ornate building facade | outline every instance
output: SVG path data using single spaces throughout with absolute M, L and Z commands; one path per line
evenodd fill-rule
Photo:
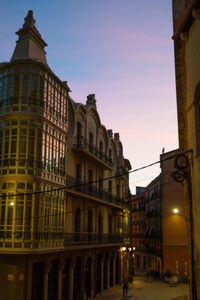
M 187 218 L 187 234 L 190 253 L 190 264 L 191 299 L 200 299 L 200 243 L 199 239 L 200 231 L 199 219 L 200 207 L 199 203 L 200 195 L 200 101 L 200 61 L 199 57 L 200 45 L 199 41 L 200 29 L 200 0 L 180 0 L 182 1 L 173 0 L 173 15 L 174 33 L 173 38 L 174 42 L 175 56 L 176 85 L 178 118 L 179 140 L 179 146 L 183 153 L 182 157 L 178 164 L 179 173 L 181 174 L 185 190 L 184 194 Z
M 129 209 L 129 191 L 128 172 L 131 168 L 129 161 L 123 157 L 123 148 L 118 134 L 106 129 L 101 123 L 96 106 L 95 95 L 88 95 L 86 104 L 75 103 L 69 95 L 70 90 L 66 82 L 62 82 L 51 70 L 47 64 L 44 47 L 47 46 L 35 26 L 32 11 L 29 11 L 22 28 L 17 33 L 19 37 L 10 63 L 0 63 L 0 254 L 0 286 L 2 299 L 61 300 L 93 299 L 97 294 L 121 282 L 121 269 L 122 265 L 120 247 L 129 243 L 130 216 Z

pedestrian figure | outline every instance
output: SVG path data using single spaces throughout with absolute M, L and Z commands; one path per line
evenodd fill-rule
M 128 281 L 125 277 L 122 282 L 123 284 L 123 296 L 127 296 L 128 286 Z

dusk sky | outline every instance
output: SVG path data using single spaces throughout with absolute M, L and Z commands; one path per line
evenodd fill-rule
M 22 26 L 28 10 L 33 10 L 37 28 L 48 45 L 46 48 L 48 64 L 56 75 L 62 80 L 66 80 L 72 91 L 71 96 L 75 101 L 85 103 L 88 94 L 96 93 L 97 106 L 101 121 L 107 128 L 120 133 L 120 138 L 123 144 L 124 156 L 129 159 L 133 169 L 158 161 L 164 146 L 166 152 L 178 148 L 178 142 L 174 65 L 172 33 L 172 17 L 171 0 L 60 0 L 56 1 L 48 0 L 35 1 L 23 0 L 1 0 L 0 37 L 0 62 L 9 61 L 12 55 L 17 37 L 14 33 Z M 160 173 L 159 164 L 154 167 L 130 175 L 130 186 L 133 194 L 136 185 L 145 186 Z

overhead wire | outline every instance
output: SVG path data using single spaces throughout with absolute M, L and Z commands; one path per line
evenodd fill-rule
M 54 217 L 62 215 L 64 215 L 76 213 L 77 209 L 75 210 L 74 210 L 63 212 L 65 211 L 53 214 L 49 214 L 45 215 L 47 214 L 40 216 L 32 216 L 30 217 L 28 216 L 23 219 L 34 219 Z M 80 208 L 80 211 L 85 211 L 102 206 L 102 205 L 106 203 L 100 203 L 102 204 L 97 204 L 93 206 L 91 206 L 84 208 Z M 173 179 L 170 181 L 166 182 L 162 184 L 160 184 L 160 187 L 171 184 L 171 183 L 175 181 Z M 6 220 L 13 221 L 21 220 L 24 218 L 10 218 Z M 116 207 L 116 209 L 121 209 L 121 210 L 124 208 L 120 208 Z M 170 172 L 166 172 L 167 174 Z
M 0 198 L 8 196 L 13 196 L 32 195 L 37 194 L 50 193 L 56 191 L 70 189 L 83 186 L 90 185 L 108 180 L 121 177 L 125 175 L 129 175 L 129 174 L 137 172 L 144 169 L 148 168 L 161 162 L 163 162 L 176 157 L 179 155 L 177 154 L 174 155 L 166 158 L 167 159 L 160 160 L 138 168 L 128 171 L 118 174 L 117 174 L 107 177 L 100 179 L 95 180 L 90 182 L 85 182 L 73 185 L 62 187 L 57 188 L 48 190 L 41 191 L 37 191 L 24 193 L 12 193 L 1 195 L 0 194 Z

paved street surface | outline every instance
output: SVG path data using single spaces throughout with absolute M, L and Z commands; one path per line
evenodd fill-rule
M 185 295 L 189 295 L 189 286 L 186 284 L 179 284 L 176 286 L 169 286 L 169 284 L 161 281 L 154 281 L 151 283 L 146 281 L 145 277 L 135 277 L 134 280 L 133 284 L 129 284 L 129 288 L 128 295 L 127 297 L 123 297 L 122 294 L 122 287 L 117 287 L 111 288 L 107 291 L 105 291 L 100 295 L 95 298 L 95 300 L 170 300 L 175 297 Z

